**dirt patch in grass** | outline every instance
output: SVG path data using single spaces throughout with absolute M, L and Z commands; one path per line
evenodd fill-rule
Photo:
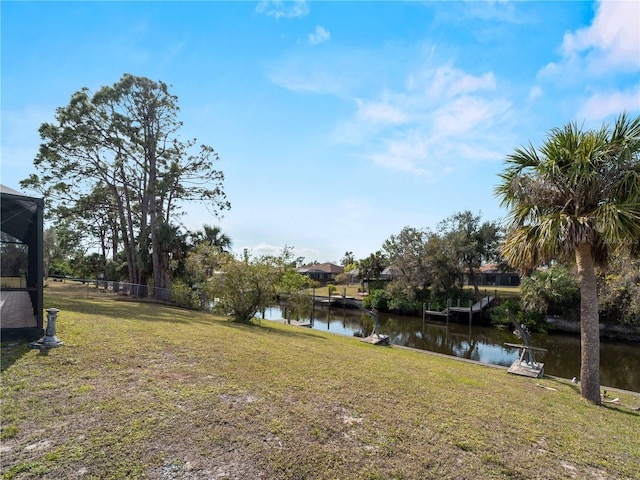
M 580 400 L 576 385 L 553 379 L 532 380 L 508 375 L 503 371 L 393 347 L 374 347 L 351 338 L 263 321 L 260 325 L 241 325 L 207 314 L 163 306 L 79 297 L 59 286 L 46 290 L 46 307 L 59 307 L 58 335 L 66 344 L 44 356 L 21 345 L 2 345 L 2 478 L 191 479 L 489 479 L 640 478 L 640 414 L 626 406 L 640 406 L 640 397 L 620 394 L 621 405 L 593 406 Z

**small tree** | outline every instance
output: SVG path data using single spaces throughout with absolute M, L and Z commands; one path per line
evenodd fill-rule
M 281 256 L 261 256 L 253 259 L 246 250 L 242 258 L 221 251 L 216 247 L 202 242 L 187 258 L 187 266 L 191 273 L 200 278 L 201 289 L 211 297 L 217 300 L 215 309 L 223 314 L 231 316 L 237 322 L 249 323 L 258 312 L 275 302 L 276 297 L 282 286 L 284 277 L 293 267 L 287 265 L 288 252 L 285 248 Z M 292 279 L 291 274 L 286 277 Z
M 344 256 L 341 260 L 340 264 L 346 269 L 347 266 L 356 262 L 354 255 L 352 251 L 347 251 Z
M 369 280 L 379 279 L 382 271 L 388 266 L 388 261 L 384 254 L 380 251 L 370 254 L 368 258 L 363 259 L 358 262 L 358 267 L 360 271 L 360 278 Z
M 481 214 L 475 215 L 470 211 L 457 212 L 443 221 L 439 225 L 439 230 L 453 257 L 458 259 L 460 265 L 466 272 L 470 285 L 473 285 L 476 297 L 480 296 L 478 284 L 479 270 L 483 262 L 497 261 L 498 255 L 498 243 L 501 238 L 501 233 L 497 222 L 481 222 Z
M 415 291 L 420 290 L 426 290 L 430 282 L 431 270 L 430 259 L 427 250 L 429 238 L 431 234 L 427 229 L 419 229 L 406 226 L 402 230 L 398 235 L 392 235 L 383 243 L 383 249 L 386 257 L 391 265 L 401 272 L 399 278 L 406 287 Z
M 276 294 L 276 287 L 280 274 L 280 270 L 271 257 L 262 257 L 257 259 L 239 260 L 229 254 L 224 254 L 220 273 L 214 275 L 212 285 L 215 296 L 219 298 L 218 308 L 238 322 L 250 322 L 258 312 L 273 302 Z

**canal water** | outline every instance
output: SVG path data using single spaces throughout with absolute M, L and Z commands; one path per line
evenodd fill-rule
M 411 347 L 495 365 L 509 366 L 519 357 L 519 350 L 505 346 L 505 343 L 522 343 L 509 329 L 503 330 L 484 325 L 469 325 L 468 321 L 461 323 L 449 321 L 415 317 L 380 313 L 381 334 L 389 335 L 392 344 Z M 605 386 L 640 392 L 640 343 L 612 341 L 601 339 L 601 384 Z M 567 378 L 579 378 L 580 366 L 580 335 L 546 334 L 532 333 L 531 346 L 546 348 L 548 352 L 535 352 L 536 361 L 544 363 L 545 374 Z M 349 336 L 361 337 L 369 335 L 373 327 L 371 318 L 359 310 L 337 307 L 316 307 L 311 315 L 298 319 L 302 321 L 312 321 L 312 328 Z M 280 320 L 286 318 L 285 307 L 275 306 L 266 308 L 264 318 L 268 320 Z

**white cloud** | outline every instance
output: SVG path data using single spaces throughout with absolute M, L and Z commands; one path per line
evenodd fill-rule
M 430 65 L 419 71 L 408 75 L 406 83 L 406 88 L 408 92 L 413 93 L 421 92 L 431 99 L 438 100 L 444 97 L 449 98 L 464 94 L 476 92 L 480 90 L 494 91 L 496 88 L 496 80 L 493 72 L 488 72 L 480 76 L 475 76 L 467 73 L 448 64 L 434 68 Z
M 535 100 L 543 86 L 547 100 L 557 95 L 559 104 L 567 116 L 583 120 L 602 122 L 607 118 L 622 111 L 640 111 L 640 88 L 638 78 L 640 71 L 640 1 L 600 1 L 596 6 L 594 16 L 590 25 L 565 34 L 558 51 L 561 55 L 559 61 L 549 63 L 538 72 L 537 78 L 542 85 L 531 90 L 528 100 Z
M 570 58 L 575 55 L 586 54 L 585 60 L 588 70 L 598 73 L 605 71 L 611 68 L 619 68 L 623 70 L 634 70 L 640 68 L 640 2 L 634 1 L 604 1 L 599 3 L 592 25 L 572 33 L 565 34 L 561 50 L 564 57 Z
M 598 120 L 623 111 L 636 111 L 640 110 L 640 86 L 636 86 L 635 89 L 626 91 L 603 92 L 594 94 L 584 102 L 578 113 L 578 118 L 583 118 L 588 120 L 593 119 Z
M 461 94 L 471 93 L 480 90 L 495 90 L 496 86 L 494 74 L 490 72 L 479 77 L 467 74 L 458 69 L 453 68 L 449 66 L 444 66 L 429 72 L 427 76 L 431 78 L 428 93 L 433 97 L 437 98 L 443 96 L 452 97 Z
M 308 70 L 304 71 L 288 65 L 275 66 L 266 72 L 269 79 L 275 84 L 283 88 L 297 92 L 304 92 L 320 94 L 329 94 L 340 95 L 345 91 L 344 80 L 348 83 L 348 79 L 334 75 L 320 68 L 312 66 Z
M 548 77 L 565 81 L 577 80 L 581 79 L 586 75 L 593 77 L 607 76 L 619 72 L 633 72 L 640 69 L 640 2 L 634 1 L 601 1 L 598 5 L 592 24 L 587 27 L 565 34 L 560 50 L 562 57 L 559 62 L 552 62 L 545 66 L 539 73 L 541 78 Z
M 492 122 L 494 117 L 503 113 L 509 108 L 508 102 L 501 100 L 490 100 L 481 97 L 468 95 L 456 98 L 452 101 L 443 105 L 433 112 L 434 131 L 438 136 L 445 137 L 453 137 L 461 135 L 471 135 L 476 132 L 486 129 L 488 125 Z
M 309 40 L 312 45 L 316 45 L 329 40 L 331 36 L 330 32 L 321 26 L 316 26 L 315 31 L 309 35 Z
M 542 88 L 538 86 L 534 86 L 534 87 L 530 89 L 527 99 L 530 102 L 535 100 L 543 96 L 544 94 L 543 90 Z
M 386 52 L 326 49 L 316 49 L 306 52 L 304 57 L 287 57 L 271 64 L 267 73 L 271 81 L 285 88 L 296 91 L 333 95 L 353 102 L 354 108 L 352 113 L 338 121 L 332 133 L 332 142 L 349 145 L 355 158 L 365 158 L 380 167 L 430 179 L 436 179 L 470 161 L 494 160 L 503 156 L 502 145 L 508 138 L 494 139 L 491 128 L 507 126 L 508 131 L 512 126 L 505 121 L 513 107 L 499 87 L 494 71 L 472 73 L 457 67 L 448 59 L 438 63 L 432 50 L 421 47 L 422 56 L 412 56 L 408 63 L 416 67 L 407 68 L 406 58 Z M 462 149 L 461 144 L 468 144 L 470 148 Z
M 477 2 L 473 1 L 464 3 L 465 11 L 465 15 L 473 16 L 485 21 L 492 20 L 516 24 L 524 23 L 523 19 L 517 12 L 515 5 L 511 2 L 503 0 L 485 0 L 481 2 Z
M 380 166 L 433 180 L 450 173 L 466 161 L 502 159 L 503 153 L 499 149 L 501 142 L 493 137 L 491 133 L 496 124 L 503 123 L 511 108 L 511 103 L 496 93 L 496 79 L 492 71 L 476 76 L 448 65 L 443 65 L 420 70 L 407 76 L 406 87 L 395 91 L 385 90 L 375 98 L 355 100 L 359 109 L 346 125 L 342 124 L 336 132 L 336 138 L 340 141 L 356 145 L 365 152 L 364 156 Z
M 405 134 L 403 133 L 385 140 L 380 150 L 371 153 L 366 156 L 376 164 L 383 167 L 416 175 L 430 177 L 430 171 L 422 166 L 428 158 L 429 145 L 427 140 L 421 132 L 413 131 Z
M 275 17 L 276 19 L 283 18 L 287 18 L 287 19 L 306 16 L 309 12 L 309 7 L 305 0 L 281 1 L 283 0 L 261 0 L 256 7 L 256 12 Z
M 283 88 L 298 92 L 330 94 L 342 97 L 350 98 L 353 90 L 370 80 L 367 68 L 370 61 L 366 54 L 363 55 L 359 52 L 352 52 L 348 55 L 342 55 L 334 50 L 321 48 L 305 52 L 304 56 L 288 56 L 270 62 L 265 72 L 270 81 Z
M 400 124 L 405 122 L 410 118 L 407 114 L 397 107 L 388 103 L 374 102 L 369 102 L 361 100 L 356 100 L 359 107 L 358 115 L 364 120 L 367 120 L 376 123 Z

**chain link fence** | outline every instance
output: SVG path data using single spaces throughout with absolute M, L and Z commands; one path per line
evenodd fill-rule
M 50 277 L 47 282 L 64 282 L 69 290 L 75 293 L 78 297 L 87 298 L 128 297 L 146 301 L 153 301 L 193 309 L 211 311 L 214 304 L 213 299 L 209 299 L 205 293 L 192 288 L 184 284 L 176 284 L 172 289 L 154 287 L 149 285 L 135 284 L 124 282 L 76 278 L 62 278 Z

